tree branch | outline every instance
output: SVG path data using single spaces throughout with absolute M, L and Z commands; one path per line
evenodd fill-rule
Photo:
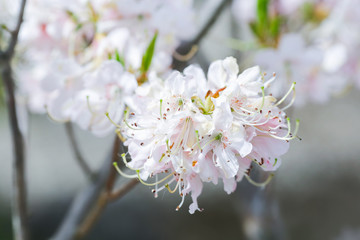
M 186 55 L 192 50 L 194 46 L 198 45 L 204 37 L 205 37 L 225 8 L 227 4 L 228 4 L 232 1 L 230 0 L 224 0 L 219 3 L 219 4 L 209 18 L 204 25 L 192 40 L 188 41 L 184 41 L 176 50 L 176 55 Z M 178 70 L 182 70 L 186 67 L 187 63 L 187 61 L 179 61 L 178 58 L 180 57 L 173 57 L 173 68 Z
M 72 123 L 68 122 L 66 123 L 65 124 L 66 132 L 68 137 L 74 154 L 77 161 L 77 162 L 84 173 L 89 180 L 94 181 L 96 180 L 96 175 L 91 169 L 83 157 L 81 153 L 77 142 L 75 136 L 73 129 Z
M 136 186 L 139 182 L 139 180 L 135 178 L 136 179 L 132 179 L 125 184 L 123 185 L 118 189 L 114 191 L 109 195 L 108 196 L 108 200 L 110 201 L 114 201 L 120 198 L 130 191 L 132 188 Z
M 116 159 L 120 149 L 120 142 L 118 137 L 116 136 L 111 154 L 104 163 L 99 172 L 96 182 L 91 183 L 87 188 L 76 197 L 71 206 L 60 227 L 52 239 L 55 240 L 67 240 L 74 239 L 77 235 L 78 230 L 89 217 L 92 213 L 94 209 L 99 208 L 99 204 L 101 204 L 103 196 L 102 194 L 105 189 L 109 189 L 112 185 L 115 180 L 116 175 L 112 173 L 113 171 L 113 163 Z
M 113 194 L 113 188 L 118 174 L 114 168 L 112 168 L 109 175 L 105 188 L 100 195 L 97 202 L 93 208 L 80 226 L 76 234 L 75 239 L 80 239 L 84 237 L 90 230 L 96 222 L 98 218 L 99 218 L 109 202 L 117 199 L 121 197 L 131 190 L 135 186 L 138 181 L 137 179 L 133 179 L 123 186 Z M 113 151 L 113 162 L 116 162 L 118 157 L 118 152 Z
M 16 44 L 17 44 L 18 39 L 18 35 L 20 31 L 21 25 L 23 21 L 24 12 L 25 10 L 26 0 L 22 0 L 21 3 L 20 9 L 16 26 L 14 30 L 10 32 L 11 34 L 10 42 L 5 53 L 5 55 L 7 55 L 9 59 L 11 59 L 14 53 Z
M 0 51 L 0 63 L 2 79 L 6 93 L 6 99 L 12 136 L 14 157 L 13 168 L 13 181 L 14 187 L 13 191 L 12 212 L 12 220 L 13 224 L 14 238 L 24 240 L 28 239 L 28 222 L 27 199 L 27 191 L 25 177 L 25 149 L 24 138 L 19 127 L 15 95 L 15 86 L 13 77 L 11 64 L 14 53 L 15 47 L 16 46 L 25 8 L 26 0 L 22 0 L 17 21 L 16 28 L 11 33 L 10 41 L 6 51 Z

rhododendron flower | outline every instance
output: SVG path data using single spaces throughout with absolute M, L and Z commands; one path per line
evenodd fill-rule
M 106 111 L 117 124 L 121 120 L 125 104 L 131 105 L 127 97 L 133 94 L 137 86 L 136 79 L 140 84 L 146 81 L 150 72 L 155 71 L 159 74 L 164 74 L 169 71 L 172 60 L 172 55 L 180 41 L 191 37 L 194 33 L 194 14 L 191 0 L 171 2 L 162 0 L 153 1 L 149 0 L 134 1 L 130 0 L 116 1 L 112 0 L 94 1 L 60 1 L 49 2 L 42 0 L 30 0 L 25 17 L 25 23 L 19 39 L 19 46 L 26 51 L 25 60 L 32 61 L 29 67 L 20 70 L 21 92 L 27 96 L 31 110 L 40 113 L 46 110 L 51 117 L 59 121 L 69 121 L 77 123 L 81 128 L 89 130 L 98 136 L 103 136 L 110 132 L 114 127 L 105 116 Z M 153 42 L 150 62 L 144 67 L 144 56 Z M 108 59 L 115 59 L 118 63 L 108 63 Z
M 312 101 L 320 103 L 324 102 L 330 98 L 331 94 L 342 89 L 343 84 L 339 86 L 337 79 L 325 72 L 323 68 L 324 56 L 324 52 L 319 48 L 315 46 L 307 46 L 302 36 L 294 33 L 295 34 L 284 34 L 281 38 L 277 49 L 269 48 L 258 51 L 255 56 L 255 63 L 258 64 L 265 69 L 275 71 L 279 78 L 279 81 L 275 81 L 271 86 L 270 90 L 274 96 L 278 97 L 285 93 L 287 88 L 286 86 L 292 82 L 297 82 L 297 99 L 296 106 L 304 105 L 307 101 Z
M 120 173 L 128 177 L 138 178 L 145 185 L 154 186 L 153 191 L 156 197 L 158 192 L 167 189 L 170 193 L 178 192 L 182 199 L 177 209 L 183 205 L 186 194 L 191 193 L 193 202 L 190 206 L 190 214 L 200 209 L 196 201 L 202 190 L 203 182 L 209 182 L 218 183 L 218 179 L 222 179 L 224 184 L 224 190 L 229 194 L 235 190 L 237 182 L 245 176 L 252 182 L 249 176 L 252 162 L 266 171 L 275 171 L 280 164 L 280 157 L 287 152 L 290 140 L 295 138 L 298 125 L 297 121 L 295 132 L 291 133 L 290 121 L 286 116 L 283 110 L 279 107 L 293 90 L 293 84 L 288 94 L 278 102 L 274 97 L 265 95 L 265 90 L 274 77 L 266 81 L 258 66 L 251 68 L 239 74 L 238 66 L 234 58 L 230 57 L 211 64 L 206 80 L 205 75 L 199 67 L 193 65 L 186 68 L 182 74 L 175 71 L 161 84 L 158 78 L 149 81 L 149 88 L 154 85 L 158 91 L 154 97 L 149 89 L 146 94 L 139 96 L 134 100 L 146 105 L 133 112 L 127 111 L 123 123 L 117 131 L 127 138 L 126 143 L 131 160 L 127 161 L 125 153 L 121 157 L 128 168 L 136 172 L 132 175 L 128 175 L 115 165 Z M 149 180 L 155 175 L 155 183 Z

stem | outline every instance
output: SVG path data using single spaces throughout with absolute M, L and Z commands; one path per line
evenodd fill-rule
M 119 151 L 120 151 L 122 145 L 118 137 L 116 136 L 111 154 L 111 155 L 100 169 L 97 180 L 89 185 L 87 189 L 86 189 L 76 197 L 61 226 L 52 239 L 55 240 L 59 240 L 78 239 L 84 237 L 91 228 L 104 209 L 108 201 L 108 196 L 111 194 L 117 175 L 112 163 L 117 160 Z
M 118 175 L 114 167 L 111 170 L 105 186 L 99 197 L 97 202 L 93 208 L 83 221 L 78 230 L 76 234 L 76 239 L 80 239 L 86 236 L 86 235 L 91 229 L 99 218 L 109 202 L 120 198 L 128 192 L 135 186 L 138 181 L 137 179 L 133 179 L 123 186 L 118 190 L 112 193 L 115 182 Z M 114 163 L 117 160 L 119 151 L 113 151 L 113 155 L 112 157 Z M 120 143 L 119 138 L 117 138 L 119 144 Z M 133 181 L 136 180 L 136 182 Z M 114 147 L 115 149 L 115 144 Z
M 66 125 L 65 126 L 67 135 L 70 141 L 71 146 L 77 162 L 84 173 L 89 180 L 94 181 L 96 180 L 96 175 L 91 169 L 85 160 L 81 153 L 77 142 L 75 136 L 72 123 L 68 122 L 64 124 Z
M 125 195 L 127 193 L 134 187 L 139 183 L 138 179 L 131 179 L 130 181 L 123 185 L 118 189 L 114 191 L 109 195 L 108 194 L 108 199 L 109 201 L 113 201 L 118 199 Z
M 91 229 L 101 215 L 101 214 L 104 210 L 109 202 L 114 201 L 120 198 L 130 191 L 130 190 L 136 186 L 139 182 L 137 179 L 133 179 L 129 181 L 129 182 L 122 186 L 117 190 L 112 193 L 106 192 L 108 191 L 103 191 L 95 207 L 88 216 L 77 232 L 76 239 L 80 239 L 84 237 Z
M 26 0 L 22 0 L 17 21 L 16 28 L 11 32 L 11 36 L 9 44 L 5 52 L 0 50 L 0 63 L 2 79 L 6 93 L 6 99 L 12 136 L 14 156 L 13 167 L 13 181 L 14 187 L 13 191 L 12 212 L 12 219 L 14 235 L 14 239 L 29 240 L 28 225 L 27 196 L 27 190 L 25 178 L 25 146 L 23 134 L 21 132 L 18 121 L 17 110 L 15 95 L 15 86 L 12 71 L 11 62 L 13 58 L 15 47 L 17 43 L 19 31 L 23 20 L 23 16 L 25 8 Z
M 195 46 L 199 44 L 204 37 L 205 37 L 225 8 L 226 5 L 232 1 L 230 0 L 224 0 L 219 3 L 219 4 L 209 18 L 204 25 L 192 40 L 188 41 L 184 41 L 176 50 L 176 54 L 174 55 L 187 55 L 191 50 Z M 179 57 L 174 57 L 173 60 L 173 68 L 178 70 L 182 70 L 185 68 L 187 61 L 179 61 L 177 58 Z

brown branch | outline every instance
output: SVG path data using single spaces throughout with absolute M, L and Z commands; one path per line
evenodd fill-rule
M 205 37 L 225 8 L 227 4 L 228 4 L 232 1 L 230 0 L 224 0 L 219 3 L 219 4 L 204 25 L 199 31 L 193 39 L 189 41 L 184 41 L 176 50 L 176 55 L 186 55 L 190 52 L 193 47 L 199 45 L 203 38 Z M 175 57 L 173 57 L 173 68 L 179 70 L 183 70 L 187 64 L 187 61 L 180 61 Z
M 112 189 L 113 189 L 116 179 L 118 175 L 115 169 L 116 168 L 112 168 L 105 186 L 98 199 L 97 202 L 86 218 L 84 220 L 78 229 L 75 239 L 80 239 L 84 237 L 90 230 L 96 222 L 99 217 L 106 207 L 109 202 L 118 199 L 124 195 L 128 192 L 135 186 L 138 181 L 139 180 L 135 179 L 136 183 L 135 184 L 133 179 L 119 189 L 114 194 Z M 112 156 L 113 162 L 117 161 L 119 151 L 114 151 Z M 119 138 L 117 138 L 119 146 Z M 114 147 L 115 149 L 115 144 Z
M 137 179 L 131 179 L 130 181 L 123 185 L 118 189 L 114 191 L 109 195 L 108 196 L 108 200 L 110 201 L 114 201 L 122 197 L 127 193 L 139 183 L 139 180 Z
M 94 181 L 96 180 L 96 175 L 91 169 L 85 160 L 81 153 L 77 142 L 75 136 L 73 128 L 72 123 L 68 122 L 66 123 L 65 124 L 66 132 L 72 148 L 74 154 L 77 161 L 77 162 L 84 173 L 89 180 Z
M 119 152 L 121 145 L 119 138 L 116 136 L 111 154 L 105 162 L 99 171 L 97 180 L 89 185 L 84 191 L 77 196 L 72 205 L 62 224 L 52 239 L 55 240 L 65 240 L 77 238 L 82 236 L 78 234 L 85 224 L 84 223 L 90 222 L 92 218 L 97 219 L 96 214 L 97 211 L 101 212 L 104 206 L 104 192 L 108 192 L 113 186 L 117 176 L 113 168 L 113 162 L 117 160 L 117 156 Z
M 25 8 L 26 0 L 22 0 L 17 21 L 16 28 L 11 33 L 9 44 L 6 50 L 0 52 L 0 68 L 6 94 L 6 99 L 12 136 L 14 157 L 13 168 L 13 181 L 14 187 L 13 191 L 12 212 L 12 217 L 14 236 L 15 239 L 27 240 L 29 236 L 28 231 L 27 191 L 25 176 L 25 147 L 23 134 L 21 132 L 19 125 L 16 107 L 15 90 L 15 85 L 12 73 L 12 68 L 11 64 L 16 46 Z

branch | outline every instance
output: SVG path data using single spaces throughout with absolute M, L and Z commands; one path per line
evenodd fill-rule
M 192 40 L 188 41 L 184 41 L 176 50 L 176 56 L 179 55 L 187 55 L 191 50 L 194 46 L 198 45 L 207 34 L 209 30 L 213 27 L 214 24 L 225 8 L 227 4 L 228 4 L 232 1 L 230 0 L 224 0 L 219 3 L 219 4 L 209 18 L 204 25 Z M 183 70 L 187 64 L 187 61 L 180 61 L 176 58 L 180 58 L 178 57 L 173 57 L 173 68 L 179 70 Z
M 17 43 L 18 39 L 18 35 L 20 31 L 21 25 L 23 21 L 24 12 L 25 10 L 26 0 L 22 0 L 21 3 L 20 9 L 16 26 L 14 30 L 9 33 L 11 33 L 11 37 L 10 42 L 6 51 L 5 54 L 6 55 L 11 59 L 14 53 L 15 47 Z
M 118 189 L 114 191 L 109 195 L 108 196 L 108 200 L 110 201 L 114 201 L 120 198 L 130 191 L 132 188 L 136 186 L 139 182 L 140 181 L 136 178 L 134 179 L 132 179 L 125 184 L 123 185 Z
M 12 136 L 14 156 L 13 167 L 13 181 L 14 187 L 13 191 L 12 212 L 12 218 L 14 235 L 15 239 L 19 239 L 24 240 L 28 239 L 28 222 L 27 199 L 27 191 L 25 177 L 25 148 L 24 139 L 19 126 L 16 107 L 15 90 L 14 78 L 13 80 L 11 63 L 14 53 L 15 47 L 17 42 L 25 8 L 26 0 L 22 0 L 15 30 L 11 32 L 11 36 L 9 44 L 5 52 L 3 51 L 0 52 L 0 62 L 2 79 L 6 93 L 6 99 Z
M 109 202 L 120 198 L 132 189 L 138 183 L 138 179 L 133 179 L 119 189 L 115 192 L 112 190 L 114 186 L 116 178 L 118 175 L 115 169 L 116 168 L 112 168 L 107 181 L 105 189 L 102 192 L 97 202 L 93 208 L 80 226 L 76 234 L 75 239 L 80 239 L 84 237 L 91 229 L 101 215 L 104 210 Z M 113 162 L 116 162 L 118 156 L 117 152 L 113 151 Z
M 91 169 L 83 157 L 81 153 L 77 142 L 75 138 L 75 134 L 74 133 L 72 124 L 69 122 L 68 121 L 65 125 L 67 135 L 70 141 L 71 146 L 77 162 L 86 176 L 89 180 L 94 181 L 96 180 L 96 175 Z
M 116 136 L 111 154 L 104 163 L 99 172 L 96 182 L 91 183 L 88 187 L 77 196 L 73 202 L 72 205 L 58 230 L 52 239 L 55 240 L 63 240 L 74 239 L 77 234 L 78 229 L 89 216 L 89 212 L 98 207 L 101 200 L 104 189 L 108 189 L 111 185 L 113 181 L 113 176 L 117 176 L 112 174 L 113 170 L 113 166 L 112 164 L 117 157 L 120 147 L 120 142 L 118 137 Z

